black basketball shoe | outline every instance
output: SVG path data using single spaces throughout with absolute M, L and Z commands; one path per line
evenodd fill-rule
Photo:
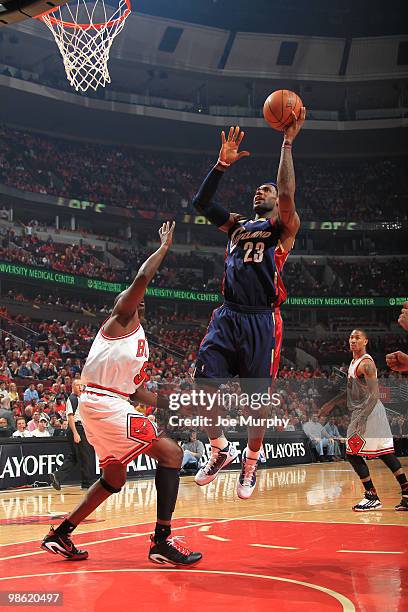
M 405 495 L 403 495 L 401 499 L 401 501 L 395 508 L 396 511 L 408 511 L 408 497 Z
M 184 566 L 188 566 L 196 563 L 200 561 L 202 557 L 202 554 L 198 552 L 192 552 L 180 543 L 181 537 L 170 536 L 165 540 L 158 543 L 155 543 L 153 534 L 150 538 L 151 542 L 150 549 L 148 557 L 152 562 L 160 564 L 167 564 Z
M 53 527 L 51 527 L 49 532 L 42 542 L 41 548 L 46 551 L 53 554 L 58 554 L 69 560 L 84 560 L 88 558 L 88 552 L 86 551 L 77 549 L 68 534 L 64 535 L 57 535 Z
M 62 490 L 61 489 L 61 484 L 60 482 L 54 473 L 51 473 L 50 476 L 50 483 L 52 487 L 58 491 Z

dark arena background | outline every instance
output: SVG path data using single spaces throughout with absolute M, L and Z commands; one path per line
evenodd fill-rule
M 135 0 L 110 50 L 105 88 L 90 65 L 103 50 L 86 41 L 79 68 L 64 63 L 50 30 L 37 17 L 60 3 L 0 0 L 0 587 L 0 606 L 85 611 L 224 609 L 253 612 L 266 609 L 293 612 L 303 607 L 315 611 L 401 612 L 408 609 L 408 513 L 395 510 L 405 486 L 402 474 L 408 467 L 408 269 L 407 233 L 408 225 L 408 5 L 405 1 L 241 0 Z M 276 178 L 284 135 L 266 124 L 261 109 L 270 92 L 283 89 L 296 92 L 306 108 L 306 120 L 292 147 L 296 181 L 296 207 L 302 224 L 281 275 L 288 297 L 282 305 L 283 339 L 279 371 L 272 388 L 279 400 L 272 410 L 259 460 L 256 488 L 249 499 L 239 499 L 236 488 L 247 440 L 242 397 L 230 403 L 224 432 L 238 457 L 209 484 L 199 488 L 193 478 L 212 456 L 204 421 L 195 411 L 164 410 L 166 433 L 183 447 L 194 432 L 202 443 L 193 455 L 184 447 L 179 492 L 171 534 L 186 537 L 189 549 L 204 554 L 193 568 L 152 564 L 147 555 L 156 520 L 155 460 L 142 453 L 127 465 L 128 482 L 85 519 L 72 535 L 75 546 L 88 550 L 89 558 L 72 563 L 39 548 L 51 525 L 58 526 L 101 476 L 102 468 L 92 448 L 82 454 L 66 411 L 94 338 L 112 310 L 115 297 L 129 286 L 143 262 L 159 247 L 158 231 L 163 222 L 175 220 L 173 245 L 146 290 L 144 327 L 150 350 L 144 387 L 167 403 L 174 393 L 191 393 L 198 351 L 214 310 L 223 304 L 222 290 L 227 233 L 219 232 L 191 202 L 206 175 L 217 161 L 222 132 L 236 125 L 246 132 L 242 148 L 251 153 L 226 170 L 214 199 L 229 211 L 251 218 L 255 188 Z M 366 492 L 345 453 L 351 413 L 339 396 L 346 389 L 351 353 L 348 339 L 353 330 L 363 330 L 377 368 L 379 398 L 384 405 L 400 467 L 396 480 L 379 453 L 366 461 L 382 507 L 352 512 Z M 99 28 L 70 28 L 76 37 L 99 36 L 98 46 L 107 43 Z M 134 409 L 159 422 L 156 406 L 136 401 Z M 67 6 L 79 7 L 88 19 L 95 1 L 72 0 Z M 103 0 L 96 0 L 96 21 L 104 21 Z M 66 71 L 75 72 L 79 90 L 68 82 Z M 236 391 L 240 382 L 231 379 L 223 385 Z M 118 8 L 117 0 L 105 3 L 110 14 Z

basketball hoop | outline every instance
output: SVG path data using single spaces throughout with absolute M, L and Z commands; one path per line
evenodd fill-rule
M 126 19 L 131 11 L 130 0 L 119 0 L 118 8 L 105 6 L 105 0 L 75 0 L 71 3 L 55 8 L 37 18 L 44 22 L 52 33 L 62 56 L 67 77 L 70 84 L 78 91 L 84 92 L 91 88 L 96 91 L 99 86 L 104 86 L 111 81 L 108 69 L 108 63 L 111 46 L 114 39 L 123 29 Z

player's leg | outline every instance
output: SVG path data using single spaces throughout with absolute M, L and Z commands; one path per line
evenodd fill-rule
M 394 453 L 391 453 L 380 456 L 380 458 L 384 463 L 391 471 L 395 477 L 397 481 L 401 487 L 401 501 L 395 508 L 396 510 L 401 511 L 408 511 L 408 482 L 404 471 L 399 460 Z
M 223 306 L 214 311 L 212 318 L 208 327 L 206 335 L 201 343 L 197 358 L 195 373 L 196 388 L 201 390 L 215 398 L 220 383 L 238 374 L 236 342 L 237 329 L 236 320 L 236 314 L 227 307 Z M 212 451 L 209 460 L 200 468 L 195 477 L 195 482 L 201 486 L 212 482 L 217 476 L 219 471 L 231 463 L 237 457 L 237 452 L 234 446 L 230 444 L 224 434 L 222 426 L 218 424 L 219 417 L 223 414 L 224 407 L 216 400 L 210 411 L 205 405 L 201 407 L 201 411 L 211 423 L 205 428 L 210 441 Z
M 360 456 L 351 454 L 347 454 L 347 459 L 360 479 L 365 489 L 365 494 L 362 500 L 352 508 L 354 511 L 363 512 L 380 509 L 382 505 L 378 497 L 376 490 L 372 481 L 366 461 Z
M 270 311 L 260 314 L 241 314 L 239 320 L 240 327 L 239 370 L 242 391 L 247 394 L 250 401 L 247 415 L 253 419 L 247 430 L 248 442 L 242 454 L 241 473 L 237 482 L 237 494 L 242 500 L 250 497 L 256 485 L 256 470 L 266 430 L 266 422 L 271 413 L 272 407 L 271 400 L 264 403 L 261 398 L 272 395 L 272 382 L 277 374 L 279 363 L 282 334 L 282 321 L 279 310 L 275 312 Z
M 183 456 L 183 450 L 177 445 L 175 441 L 162 435 L 152 445 L 151 449 L 145 453 L 157 461 L 155 480 L 157 495 L 157 520 L 154 534 L 151 538 L 151 544 L 148 558 L 155 563 L 178 565 L 190 565 L 199 561 L 202 557 L 202 553 L 189 551 L 185 546 L 181 545 L 176 537 L 171 537 L 171 522 L 178 495 L 180 477 L 179 473 Z
M 61 555 L 67 559 L 72 560 L 82 560 L 88 557 L 87 551 L 77 549 L 71 540 L 70 535 L 79 524 L 86 518 L 104 501 L 112 494 L 120 491 L 126 480 L 126 465 L 116 461 L 103 468 L 102 477 L 96 482 L 92 486 L 79 504 L 55 530 L 52 526 L 50 531 L 44 539 L 41 546 L 46 551 Z

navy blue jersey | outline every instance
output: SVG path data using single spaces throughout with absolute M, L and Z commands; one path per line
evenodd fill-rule
M 222 288 L 225 300 L 243 306 L 259 308 L 268 308 L 272 306 L 279 306 L 286 298 L 286 290 L 281 278 L 281 271 L 288 255 L 283 249 L 280 242 L 281 229 L 277 220 L 265 219 L 261 218 L 256 220 L 241 219 L 229 230 L 229 238 L 225 258 L 225 268 Z

